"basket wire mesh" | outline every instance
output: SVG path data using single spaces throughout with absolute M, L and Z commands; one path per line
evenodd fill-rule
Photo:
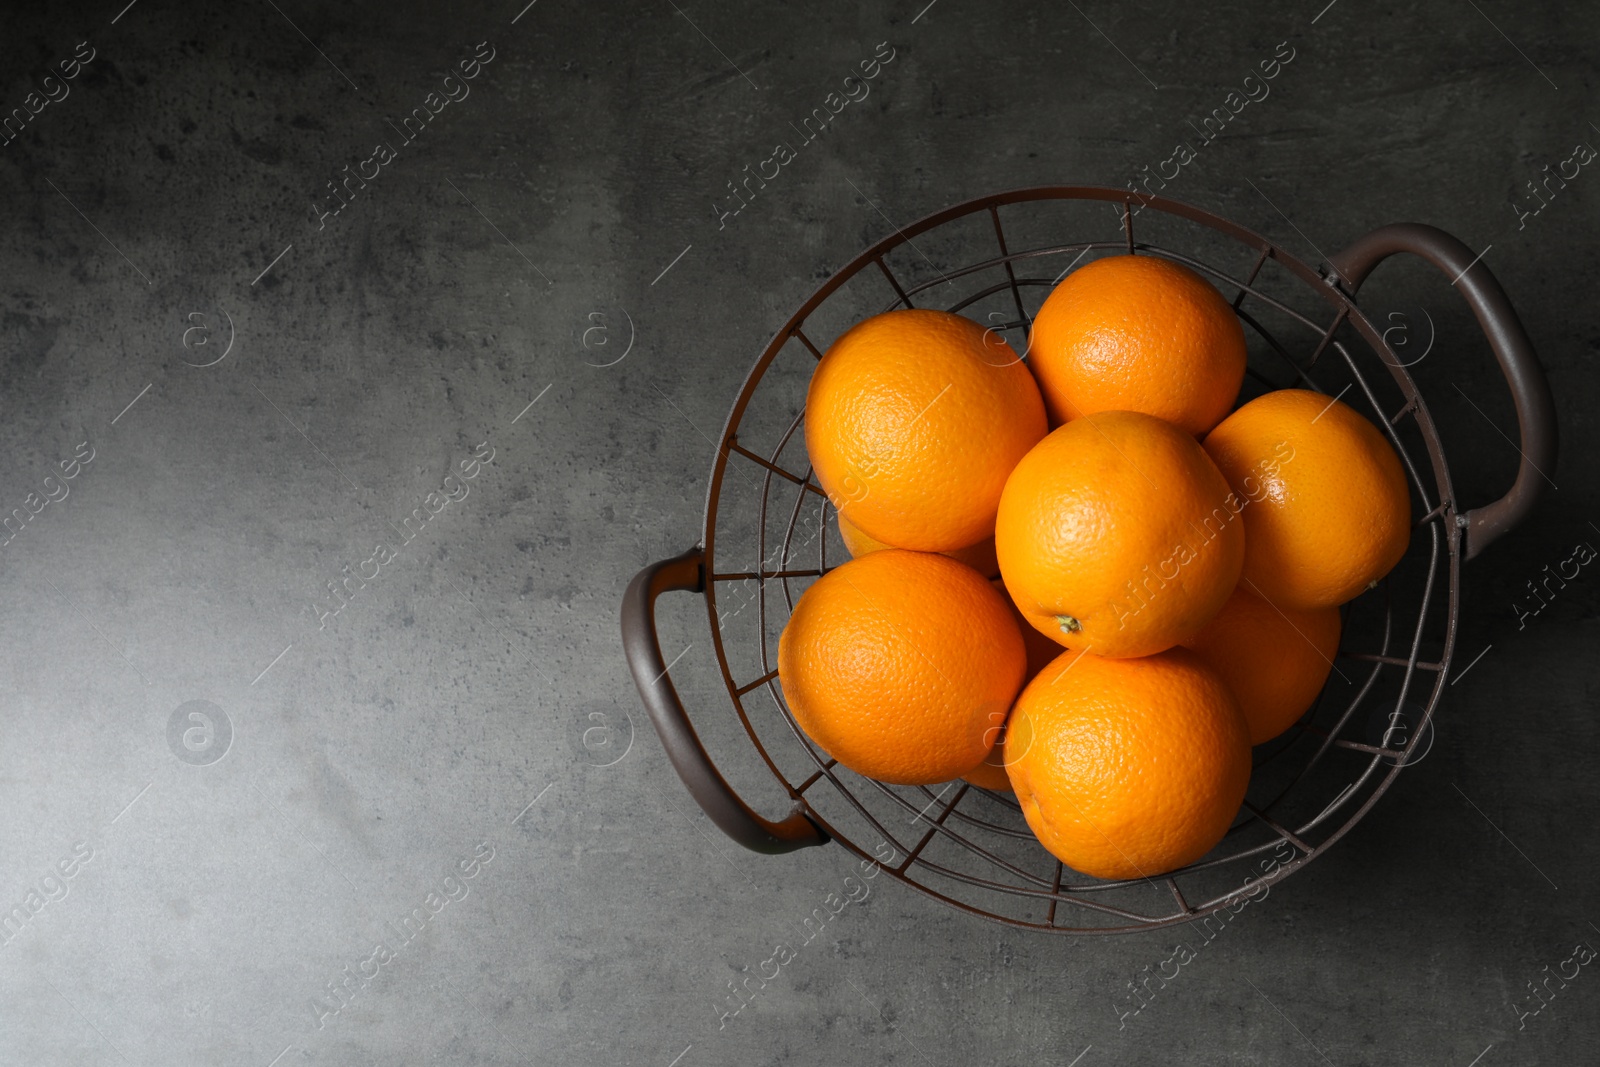
M 781 329 L 752 369 L 723 429 L 708 491 L 704 528 L 705 598 L 717 659 L 739 721 L 777 781 L 836 842 L 900 880 L 958 909 L 1015 926 L 1061 933 L 1123 933 L 1192 921 L 1241 903 L 1305 866 L 1350 830 L 1386 791 L 1426 734 L 1449 668 L 1457 619 L 1461 552 L 1456 511 L 1440 440 L 1422 397 L 1394 349 L 1335 281 L 1254 232 L 1186 204 L 1092 187 L 1057 187 L 1004 193 L 956 206 L 883 239 L 826 282 Z M 1031 313 L 1060 277 L 1090 255 L 1131 253 L 1172 259 L 1204 275 L 1228 298 L 1251 340 L 1246 392 L 1296 386 L 1343 397 L 1383 429 L 1405 467 L 1417 518 L 1408 554 L 1391 574 L 1345 608 L 1341 649 L 1319 700 L 1287 734 L 1256 749 L 1250 793 L 1223 842 L 1198 862 L 1161 877 L 1105 882 L 1070 871 L 1035 842 L 1015 798 L 958 781 L 939 788 L 891 786 L 847 771 L 809 740 L 788 711 L 776 674 L 776 638 L 804 587 L 847 557 L 835 529 L 836 511 L 806 461 L 802 431 L 805 384 L 831 339 L 806 328 L 831 316 L 842 333 L 867 304 L 853 297 L 844 312 L 828 307 L 846 285 L 876 276 L 888 299 L 872 310 L 925 306 L 969 314 L 988 306 L 989 326 L 1025 354 Z M 1106 239 L 1053 240 L 1013 251 L 1005 230 L 1050 230 L 1052 220 L 1028 220 L 1027 212 L 1063 202 L 1117 209 L 1121 233 Z M 973 242 L 972 221 L 987 219 L 987 245 L 956 265 L 937 267 L 921 248 Z M 753 600 L 756 613 L 734 635 L 724 621 Z M 1243 270 L 1213 265 L 1218 256 L 1236 255 Z M 762 445 L 757 421 L 781 433 Z M 1193 245 L 1217 248 L 1202 260 Z M 738 566 L 753 548 L 756 566 Z M 1392 724 L 1374 737 L 1372 722 Z

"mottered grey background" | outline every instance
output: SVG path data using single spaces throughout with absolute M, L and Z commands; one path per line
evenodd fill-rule
M 1529 586 L 1599 536 L 1594 455 L 1596 219 L 1596 9 L 1487 0 L 1259 4 L 779 3 L 173 3 L 14 6 L 0 38 L 3 318 L 0 333 L 0 812 L 0 1063 L 25 1065 L 985 1063 L 1522 1064 L 1592 1061 L 1600 1044 L 1596 890 L 1596 576 L 1587 568 L 1535 604 Z M 1428 221 L 1479 249 L 1520 310 L 1556 390 L 1564 449 L 1538 514 L 1464 569 L 1458 651 L 1431 747 L 1353 832 L 1132 1004 L 1129 984 L 1169 965 L 1184 931 L 1071 939 L 1012 930 L 949 910 L 830 847 L 771 859 L 739 850 L 694 807 L 648 727 L 621 656 L 617 607 L 631 575 L 697 540 L 714 439 L 754 356 L 818 282 L 893 228 L 960 200 L 1021 185 L 1138 183 L 1155 173 L 1164 192 L 1255 228 L 1313 264 L 1382 222 Z M 1515 419 L 1494 363 L 1450 281 L 1416 261 L 1383 266 L 1361 294 L 1375 322 L 1403 329 L 1466 505 L 1498 496 L 1517 467 Z M 729 707 L 697 600 L 663 600 L 661 640 L 712 753 L 759 808 L 782 807 Z M 763 968 L 781 944 L 792 950 L 757 994 L 730 1001 L 730 985 Z M 1221 106 L 1230 122 L 1202 146 L 1197 125 Z M 821 106 L 833 119 L 810 141 L 796 125 Z M 778 167 L 753 198 L 729 186 Z M 806 942 L 801 923 L 821 906 L 831 919 Z

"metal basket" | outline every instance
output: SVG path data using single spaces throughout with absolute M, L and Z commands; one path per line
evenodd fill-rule
M 700 546 L 641 570 L 626 593 L 621 616 L 625 651 L 644 704 L 678 774 L 710 818 L 733 839 L 757 852 L 780 853 L 834 841 L 902 881 L 959 909 L 1011 925 L 1060 933 L 1110 933 L 1162 927 L 1242 906 L 1328 849 L 1366 814 L 1425 740 L 1451 665 L 1458 614 L 1460 565 L 1521 520 L 1534 504 L 1556 453 L 1556 429 L 1549 388 L 1519 320 L 1493 275 L 1460 240 L 1432 227 L 1404 223 L 1373 230 L 1316 271 L 1271 241 L 1213 214 L 1173 200 L 1100 187 L 1039 187 L 979 198 L 932 215 L 873 245 L 825 282 L 783 326 L 754 363 L 717 443 Z M 1406 468 L 1418 517 L 1407 555 L 1387 578 L 1347 607 L 1341 651 L 1318 703 L 1285 736 L 1258 748 L 1248 797 L 1224 841 L 1204 859 L 1160 878 L 1102 882 L 1066 869 L 1034 840 L 1014 799 L 957 781 L 942 788 L 889 786 L 848 772 L 808 740 L 789 714 L 776 677 L 777 638 L 802 588 L 845 558 L 830 502 L 812 475 L 799 431 L 810 370 L 836 334 L 867 315 L 897 306 L 939 307 L 977 317 L 1025 350 L 1032 312 L 1072 265 L 1095 253 L 1157 255 L 1185 264 L 1211 280 L 1231 300 L 1252 344 L 1245 392 L 1293 385 L 1343 397 L 1385 430 Z M 1418 255 L 1445 273 L 1466 298 L 1503 370 L 1518 416 L 1522 459 L 1514 485 L 1501 500 L 1467 512 L 1458 508 L 1438 434 L 1404 361 L 1353 299 L 1378 263 L 1399 251 Z M 679 701 L 655 632 L 654 600 L 668 590 L 703 593 L 718 663 L 737 716 L 755 749 L 793 803 L 786 817 L 769 821 L 740 798 L 713 764 Z

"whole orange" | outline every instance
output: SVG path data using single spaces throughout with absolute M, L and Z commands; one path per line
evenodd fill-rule
M 1284 733 L 1312 705 L 1328 679 L 1339 644 L 1342 622 L 1336 606 L 1311 609 L 1278 608 L 1256 595 L 1242 582 L 1219 612 L 1195 637 L 1183 643 L 1213 666 L 1237 698 L 1249 725 L 1252 745 L 1259 745 Z
M 1160 875 L 1201 858 L 1223 838 L 1245 795 L 1252 770 L 1248 727 L 1235 698 L 1213 668 L 1192 651 L 1176 648 L 1147 658 L 1115 660 L 1084 653 L 1065 653 L 1063 669 L 1049 668 L 1031 681 L 1017 701 L 1006 733 L 1006 767 L 1027 823 L 1047 850 L 1073 869 L 1104 880 Z
M 1193 635 L 1222 605 L 1238 581 L 1245 550 L 1245 531 L 1227 482 L 1193 437 L 1160 418 L 1132 412 L 1103 412 L 1075 419 L 1052 432 L 1016 465 L 1002 495 L 996 527 L 997 552 L 1005 585 L 1030 625 L 1065 646 L 1111 657 L 1145 656 L 1166 649 Z
M 1244 502 L 1243 516 L 1247 544 L 1243 573 L 1255 591 L 1280 608 L 1310 608 L 1343 604 L 1389 572 L 1405 553 L 1410 537 L 1410 501 L 1405 471 L 1389 442 L 1373 424 L 1339 400 L 1306 390 L 1288 389 L 1267 393 L 1235 411 L 1205 438 L 1204 447 Z
M 943 553 L 976 569 L 986 577 L 995 578 L 1000 574 L 992 535 L 975 544 Z M 858 528 L 841 513 L 837 516 L 840 535 L 852 557 L 859 557 L 868 553 L 894 547 L 877 540 Z
M 816 367 L 808 389 L 805 414 L 806 443 L 819 483 L 849 521 L 878 541 L 903 548 L 940 552 L 965 548 L 991 536 L 1001 488 L 1015 463 L 1047 432 L 1043 404 L 1033 377 L 1005 343 L 968 318 L 938 310 L 900 309 L 864 319 L 835 340 Z
M 1233 407 L 1246 369 L 1246 343 L 1238 317 L 1216 288 L 1192 270 L 1174 262 L 1151 255 L 1118 255 L 1096 260 L 1069 274 L 1049 295 L 1032 324 L 1028 348 L 1030 365 L 1040 385 L 1053 424 L 1103 410 L 1134 410 L 1164 418 L 1197 436 L 1212 428 Z
M 865 776 L 897 784 L 931 784 L 955 779 L 979 763 L 991 747 L 993 716 L 1008 709 L 1023 681 L 1025 654 L 1021 633 L 1002 596 L 975 570 L 943 555 L 888 549 L 861 556 L 829 571 L 803 593 L 779 639 L 778 676 L 790 711 L 805 733 L 839 763 Z

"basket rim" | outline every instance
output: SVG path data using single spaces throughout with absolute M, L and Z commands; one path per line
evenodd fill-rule
M 1008 249 L 998 213 L 1001 206 L 1051 200 L 1092 200 L 1121 205 L 1127 249 L 1185 261 L 1184 256 L 1133 240 L 1133 217 L 1147 206 L 1219 232 L 1259 251 L 1239 300 L 1270 258 L 1320 294 L 1336 313 L 1310 362 L 1331 348 L 1341 354 L 1407 469 L 1408 480 L 1426 507 L 1430 498 L 1426 483 L 1394 429 L 1405 416 L 1413 417 L 1428 453 L 1439 501 L 1412 529 L 1428 526 L 1432 542 L 1427 574 L 1408 659 L 1388 656 L 1394 619 L 1386 606 L 1383 652 L 1373 657 L 1371 674 L 1302 772 L 1302 778 L 1332 746 L 1369 749 L 1371 757 L 1355 782 L 1297 834 L 1250 805 L 1240 808 L 1244 819 L 1234 829 L 1261 821 L 1278 836 L 1245 852 L 1198 862 L 1167 874 L 1096 887 L 1062 887 L 1059 862 L 1048 920 L 1041 923 L 995 914 L 907 876 L 919 863 L 915 852 L 892 874 L 899 880 L 961 910 L 1010 926 L 1067 934 L 1108 934 L 1157 929 L 1204 918 L 1254 892 L 1257 885 L 1272 886 L 1320 855 L 1364 818 L 1405 766 L 1414 746 L 1425 734 L 1441 698 L 1453 654 L 1459 616 L 1460 520 L 1442 444 L 1423 397 L 1398 356 L 1329 269 L 1317 270 L 1257 232 L 1183 201 L 1103 186 L 1055 185 L 1019 188 L 970 199 L 929 214 L 870 245 L 827 278 L 776 331 L 746 375 L 722 428 L 708 483 L 701 544 L 705 569 L 704 594 L 719 668 L 744 730 L 779 784 L 829 836 L 865 861 L 879 859 L 814 810 L 803 792 L 825 776 L 886 840 L 895 841 L 837 778 L 799 731 L 776 688 L 776 670 L 743 687 L 732 677 L 717 609 L 714 563 L 721 486 L 735 451 L 764 467 L 763 501 L 769 499 L 775 474 L 800 484 L 801 490 L 784 537 L 790 539 L 808 488 L 827 500 L 808 469 L 802 480 L 777 461 L 804 415 L 803 408 L 768 459 L 739 447 L 736 432 L 767 370 L 792 338 L 800 340 L 819 360 L 822 354 L 800 329 L 813 312 L 864 269 L 877 265 L 907 307 L 911 300 L 882 258 L 918 235 L 985 210 L 992 216 L 1001 257 L 959 270 L 963 274 L 1004 263 L 1014 291 L 1019 284 L 1011 265 L 1041 251 Z M 1386 664 L 1405 668 L 1395 707 L 1408 701 L 1418 669 L 1435 673 L 1418 721 L 1404 749 L 1362 747 L 1338 737 Z M 1168 885 L 1179 909 L 1160 917 L 1138 915 L 1121 908 L 1086 904 L 1080 894 L 1071 904 L 1126 917 L 1130 925 L 1077 928 L 1056 923 L 1056 903 L 1067 890 L 1103 889 L 1143 883 Z M 1173 877 L 1230 862 L 1276 847 L 1277 840 L 1291 843 L 1295 857 L 1267 875 L 1198 905 L 1186 900 Z M 798 787 L 779 769 L 751 721 L 742 696 L 767 687 L 781 714 L 820 769 Z M 1392 418 L 1383 412 L 1350 351 L 1333 335 L 1346 323 L 1356 330 L 1397 383 L 1407 402 Z M 1447 582 L 1442 652 L 1436 665 L 1418 662 L 1424 631 L 1432 617 L 1442 546 Z M 1347 800 L 1366 791 L 1366 796 L 1329 835 L 1313 846 L 1298 836 L 1328 820 Z M 764 559 L 758 563 L 761 633 L 766 633 L 766 579 L 783 577 L 786 598 L 790 576 L 784 571 L 766 575 Z M 963 787 L 938 814 L 930 839 L 969 791 Z M 920 864 L 957 880 L 992 883 L 944 870 L 924 859 Z M 1118 241 L 1076 242 L 1066 247 L 1118 247 Z M 1302 780 L 1297 778 L 1264 807 L 1268 811 Z M 1186 261 L 1238 285 L 1238 281 L 1199 261 Z M 1389 768 L 1369 790 L 1370 779 L 1386 760 Z M 1280 305 L 1314 331 L 1323 327 Z M 1033 889 L 999 887 L 1020 895 L 1038 895 Z M 935 279 L 910 288 L 914 294 L 938 283 Z M 766 506 L 763 502 L 762 548 L 766 540 Z M 903 804 L 905 799 L 879 785 Z

